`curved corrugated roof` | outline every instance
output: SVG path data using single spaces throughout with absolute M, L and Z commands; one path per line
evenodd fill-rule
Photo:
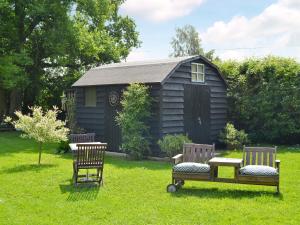
M 190 56 L 188 57 L 182 57 L 159 60 L 146 61 L 126 62 L 109 64 L 98 67 L 93 68 L 88 71 L 78 80 L 72 85 L 73 87 L 86 86 L 122 84 L 139 83 L 162 83 L 173 70 L 180 64 L 197 59 L 198 58 L 204 58 L 200 56 Z M 211 64 L 208 60 L 204 59 L 207 61 Z

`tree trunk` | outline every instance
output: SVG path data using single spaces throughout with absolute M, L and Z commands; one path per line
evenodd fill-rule
M 22 96 L 23 96 L 21 91 L 15 88 L 15 89 L 12 90 L 10 94 L 9 109 L 9 115 L 12 116 L 13 116 L 15 111 L 17 110 L 21 110 L 22 104 Z
M 41 160 L 42 148 L 42 144 L 43 143 L 39 142 L 39 156 L 38 165 L 40 165 Z
M 5 93 L 5 90 L 0 87 L 0 123 L 1 121 L 2 120 L 4 115 L 7 115 L 7 105 Z

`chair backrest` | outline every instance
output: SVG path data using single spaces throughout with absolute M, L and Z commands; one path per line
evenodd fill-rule
M 264 165 L 274 167 L 275 165 L 276 155 L 277 147 L 248 147 L 244 146 L 243 154 L 243 158 L 244 166 L 247 165 Z
M 183 162 L 190 162 L 205 163 L 215 156 L 215 145 L 199 144 L 189 143 L 185 143 L 183 146 Z
M 69 139 L 71 143 L 81 143 L 94 142 L 95 140 L 95 133 L 87 133 L 85 134 L 71 134 L 69 135 Z
M 102 163 L 104 163 L 104 155 L 107 148 L 107 144 L 106 143 L 103 143 L 99 144 L 77 144 L 78 149 L 76 153 L 76 161 L 77 165 L 81 165 L 82 166 L 87 165 L 85 166 L 94 165 L 98 165 Z

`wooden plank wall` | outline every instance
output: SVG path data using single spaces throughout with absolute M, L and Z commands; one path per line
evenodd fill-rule
M 184 84 L 189 84 L 202 85 L 195 83 L 197 84 L 191 82 L 191 62 L 182 65 L 176 70 L 162 86 L 161 107 L 161 136 L 167 134 L 171 134 L 184 133 Z M 200 60 L 196 60 L 193 62 L 204 63 L 205 65 L 205 81 L 204 85 L 208 85 L 210 88 L 211 97 L 210 101 L 211 107 L 210 111 L 211 127 L 210 131 L 211 141 L 216 141 L 219 133 L 226 123 L 227 115 L 227 107 L 226 88 L 224 83 L 218 75 L 216 69 L 206 64 Z
M 86 107 L 85 105 L 84 87 L 76 88 L 76 115 L 78 126 L 84 129 L 88 132 L 96 132 L 96 140 L 102 141 L 106 139 L 105 134 L 105 109 L 108 95 L 106 86 L 97 86 L 97 103 L 96 107 Z M 151 149 L 155 149 L 153 151 L 154 156 L 158 154 L 157 142 L 160 137 L 160 110 L 159 106 L 160 94 L 161 87 L 160 84 L 150 84 L 150 95 L 152 99 L 151 112 L 151 117 L 148 124 L 150 127 L 150 134 L 152 138 L 151 145 Z M 124 85 L 118 85 L 123 88 L 124 88 Z
M 87 132 L 95 132 L 96 134 L 96 140 L 103 140 L 104 138 L 104 119 L 105 113 L 104 115 L 105 105 L 105 92 L 104 88 L 100 87 L 97 87 L 96 92 L 97 90 L 97 102 L 96 107 L 86 107 L 85 104 L 85 100 L 84 87 L 79 87 L 81 88 L 76 88 L 76 117 L 78 126 L 82 128 Z

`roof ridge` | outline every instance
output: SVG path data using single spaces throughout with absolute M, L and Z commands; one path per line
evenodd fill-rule
M 129 67 L 134 67 L 150 65 L 155 65 L 160 64 L 165 65 L 163 64 L 177 63 L 181 63 L 179 62 L 195 57 L 193 56 L 189 56 L 185 57 L 177 57 L 164 59 L 154 60 L 133 61 L 129 62 L 123 62 L 117 63 L 105 64 L 97 67 L 91 68 L 94 70 L 110 68 L 114 68 Z

